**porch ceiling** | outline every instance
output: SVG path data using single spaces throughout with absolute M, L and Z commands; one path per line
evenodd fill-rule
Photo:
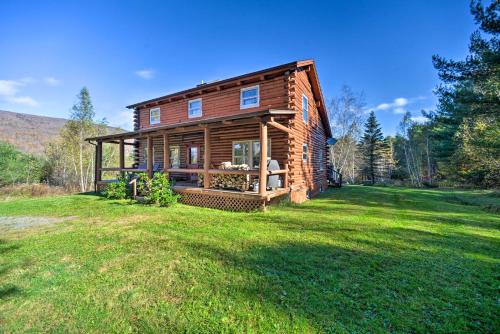
M 169 132 L 166 130 L 174 130 L 184 128 L 185 132 L 192 131 L 192 127 L 220 123 L 227 121 L 240 120 L 270 116 L 292 116 L 296 114 L 296 111 L 284 109 L 285 110 L 271 109 L 248 113 L 237 114 L 228 116 L 211 118 L 166 125 L 162 125 L 136 131 L 94 137 L 86 138 L 86 141 L 103 141 L 125 139 L 131 139 L 145 137 L 151 134 Z M 184 132 L 179 130 L 178 132 Z

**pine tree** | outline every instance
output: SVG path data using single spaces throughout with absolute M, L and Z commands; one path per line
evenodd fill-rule
M 379 124 L 373 111 L 372 110 L 365 124 L 365 129 L 360 145 L 360 150 L 363 157 L 363 162 L 362 173 L 367 176 L 372 184 L 375 184 L 377 178 L 380 174 L 380 169 L 383 158 L 384 143 L 383 142 L 383 135 Z
M 436 55 L 432 60 L 442 82 L 437 89 L 438 103 L 437 110 L 429 115 L 431 130 L 430 138 L 433 142 L 439 176 L 461 183 L 492 187 L 500 187 L 500 176 L 498 172 L 500 164 L 500 143 L 498 134 L 500 130 L 500 97 L 499 93 L 500 45 L 500 0 L 490 1 L 486 7 L 479 0 L 472 0 L 471 11 L 480 30 L 473 33 L 470 39 L 469 54 L 464 60 L 449 60 Z

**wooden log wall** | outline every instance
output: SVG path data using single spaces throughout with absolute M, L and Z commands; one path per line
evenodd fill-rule
M 250 124 L 234 126 L 226 126 L 218 128 L 212 128 L 210 132 L 211 154 L 211 161 L 210 168 L 216 168 L 223 162 L 232 160 L 233 141 L 255 140 L 259 141 L 259 126 L 256 120 L 256 124 Z M 169 135 L 168 138 L 170 146 L 180 146 L 180 168 L 186 168 L 188 160 L 188 147 L 194 145 L 199 147 L 199 168 L 203 170 L 204 158 L 204 143 L 203 130 L 201 127 L 199 132 Z M 271 147 L 271 158 L 277 160 L 282 168 L 284 168 L 288 158 L 288 149 L 290 141 L 287 133 L 269 126 L 268 129 L 268 135 Z M 163 169 L 163 136 L 153 137 L 154 163 L 159 163 Z M 139 142 L 139 152 L 138 161 L 141 163 L 145 162 L 144 158 L 147 145 L 147 141 L 142 138 Z M 282 124 L 286 124 L 286 121 L 278 121 Z
M 219 117 L 270 109 L 284 109 L 287 105 L 287 86 L 284 74 L 282 74 L 272 79 L 260 80 L 243 85 L 239 85 L 218 91 L 211 92 L 196 96 L 180 98 L 180 99 L 155 106 L 160 108 L 160 124 L 150 125 L 149 114 L 149 110 L 154 107 L 143 108 L 139 109 L 139 119 L 134 123 L 139 125 L 140 129 L 148 128 L 160 125 L 169 125 L 201 118 L 188 118 L 188 101 L 197 98 L 202 98 L 202 118 L 210 118 Z M 245 87 L 249 87 L 259 85 L 260 97 L 260 102 L 258 107 L 240 109 L 240 90 Z
M 307 191 L 311 191 L 312 195 L 316 194 L 321 188 L 326 189 L 327 185 L 326 176 L 326 165 L 327 150 L 325 130 L 318 111 L 307 72 L 304 70 L 297 70 L 288 76 L 289 90 L 289 108 L 297 111 L 296 116 L 290 123 L 294 135 L 290 149 L 289 166 L 289 181 L 292 188 L 302 192 L 303 197 Z M 308 122 L 304 123 L 302 108 L 302 94 L 307 96 L 309 105 Z M 304 143 L 308 144 L 308 159 L 305 163 L 302 159 L 302 150 Z M 320 150 L 323 150 L 323 158 L 320 163 Z

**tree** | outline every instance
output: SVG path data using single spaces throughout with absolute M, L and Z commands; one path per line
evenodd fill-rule
M 332 100 L 328 111 L 333 137 L 337 139 L 336 143 L 331 148 L 330 155 L 333 168 L 343 174 L 349 179 L 351 183 L 355 182 L 357 167 L 359 163 L 359 154 L 357 144 L 359 141 L 361 133 L 361 125 L 363 121 L 364 113 L 364 98 L 362 93 L 354 93 L 351 88 L 347 86 L 343 86 L 339 97 Z
M 381 152 L 381 158 L 382 156 L 380 167 L 380 171 L 383 178 L 388 180 L 392 179 L 393 174 L 397 164 L 397 162 L 395 159 L 395 137 L 388 136 L 384 138 L 382 147 Z
M 500 30 L 499 12 L 500 8 L 500 1 L 493 1 L 485 8 L 480 1 L 471 1 L 471 12 L 480 29 L 472 34 L 469 47 L 470 54 L 462 61 L 448 60 L 436 55 L 432 59 L 442 82 L 436 90 L 439 100 L 437 111 L 428 115 L 431 122 L 431 138 L 435 143 L 434 148 L 439 172 L 441 176 L 462 183 L 468 183 L 477 185 L 499 187 L 500 183 L 498 177 L 500 166 L 500 92 L 500 41 L 498 37 Z
M 95 122 L 95 114 L 89 91 L 84 87 L 77 96 L 77 102 L 73 105 L 70 119 L 63 128 L 60 133 L 60 138 L 46 148 L 46 152 L 51 162 L 54 173 L 53 177 L 57 177 L 58 181 L 69 187 L 77 185 L 81 192 L 87 191 L 94 181 L 94 166 L 95 150 L 94 146 L 84 140 L 85 138 L 103 135 L 106 133 L 106 128 L 105 121 Z
M 19 183 L 37 183 L 43 181 L 45 176 L 44 164 L 46 164 L 42 158 L 30 154 L 26 154 L 19 151 L 13 146 L 5 142 L 0 141 L 0 186 Z
M 363 159 L 362 171 L 365 176 L 367 176 L 371 183 L 375 184 L 376 180 L 380 174 L 380 169 L 383 156 L 383 151 L 384 147 L 383 140 L 383 135 L 379 124 L 377 121 L 374 111 L 371 111 L 369 116 L 365 124 L 365 128 L 360 145 L 360 149 Z

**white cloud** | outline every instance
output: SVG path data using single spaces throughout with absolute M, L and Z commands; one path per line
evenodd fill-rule
M 19 91 L 19 87 L 23 86 L 24 84 L 20 82 L 11 80 L 0 80 L 0 96 L 9 96 L 14 95 Z
M 144 70 L 139 70 L 135 71 L 135 74 L 141 78 L 144 79 L 148 80 L 153 78 L 155 74 L 155 71 L 151 69 L 142 69 Z
M 424 123 L 428 121 L 428 118 L 424 116 L 413 116 L 415 117 L 411 117 L 411 120 L 418 123 Z
M 387 103 L 381 103 L 383 104 L 379 104 L 375 109 L 376 110 L 387 110 L 391 108 L 391 104 Z
M 395 114 L 403 114 L 407 112 L 409 106 L 414 104 L 421 100 L 425 100 L 427 98 L 422 96 L 410 98 L 400 97 L 396 98 L 391 102 L 386 102 L 379 104 L 374 108 L 367 108 L 368 110 L 372 110 L 377 111 L 384 110 L 382 111 L 391 110 Z
M 400 108 L 407 105 L 409 102 L 408 98 L 400 97 L 399 98 L 395 98 L 392 102 L 388 102 L 380 104 L 375 108 L 376 112 L 378 110 L 387 110 L 396 108 Z
M 404 106 L 408 104 L 408 99 L 401 97 L 400 98 L 396 98 L 393 103 L 394 106 L 400 107 Z
M 31 106 L 33 107 L 38 106 L 38 102 L 30 96 L 19 96 L 17 95 L 20 89 L 30 83 L 34 82 L 34 79 L 30 78 L 24 78 L 18 81 L 12 80 L 0 80 L 0 99 L 9 103 L 16 104 Z
M 53 77 L 47 77 L 45 78 L 44 79 L 45 83 L 50 86 L 56 86 L 60 84 L 61 82 L 62 81 Z
M 26 105 L 28 106 L 35 107 L 39 105 L 39 103 L 31 97 L 27 96 L 10 96 L 5 98 L 6 101 L 15 104 Z

